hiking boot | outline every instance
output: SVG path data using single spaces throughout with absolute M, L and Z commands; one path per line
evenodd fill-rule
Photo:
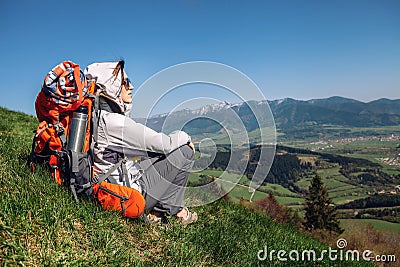
M 167 218 L 164 214 L 161 215 L 157 215 L 150 213 L 147 216 L 148 220 L 151 222 L 157 223 L 160 224 L 164 224 L 168 223 L 168 219 Z
M 149 222 L 161 226 L 166 228 L 164 229 L 170 229 L 172 226 L 165 214 L 165 213 L 158 212 L 152 211 L 146 216 Z
M 184 227 L 185 227 L 189 224 L 196 222 L 198 218 L 198 216 L 196 212 L 192 212 L 187 209 L 189 208 L 184 207 L 183 210 L 184 208 L 187 212 L 187 216 L 185 217 L 178 217 L 179 220 Z

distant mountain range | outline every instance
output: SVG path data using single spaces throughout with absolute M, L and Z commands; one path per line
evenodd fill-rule
M 377 100 L 366 103 L 352 99 L 350 99 L 336 96 L 324 99 L 316 99 L 305 101 L 301 101 L 288 98 L 287 99 L 271 101 L 269 104 L 274 115 L 275 121 L 278 127 L 283 129 L 288 127 L 299 126 L 310 124 L 327 124 L 344 126 L 349 127 L 365 127 L 388 126 L 400 125 L 400 99 L 396 100 L 382 99 Z
M 300 132 L 307 132 L 306 136 L 313 135 L 312 131 L 317 131 L 324 125 L 348 127 L 367 127 L 400 126 L 400 99 L 394 100 L 390 100 L 384 98 L 366 103 L 352 99 L 335 96 L 330 98 L 320 99 L 314 99 L 305 101 L 288 98 L 270 101 L 252 101 L 235 104 L 224 102 L 216 104 L 204 106 L 194 110 L 186 109 L 167 114 L 162 114 L 154 116 L 148 119 L 146 123 L 148 126 L 158 131 L 168 132 L 172 130 L 181 128 L 193 135 L 208 133 L 219 133 L 223 127 L 221 125 L 229 125 L 234 129 L 240 130 L 240 125 L 234 125 L 242 122 L 249 132 L 254 131 L 261 127 L 266 127 L 270 126 L 272 122 L 270 116 L 272 112 L 277 130 L 289 137 L 295 137 Z M 254 111 L 259 120 L 255 120 Z

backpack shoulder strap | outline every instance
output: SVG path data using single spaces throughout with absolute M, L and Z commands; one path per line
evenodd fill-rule
M 100 94 L 105 90 L 104 86 L 100 84 L 96 84 L 96 89 L 97 87 L 96 93 L 94 97 L 94 105 L 92 115 L 92 120 L 93 130 L 92 134 L 93 140 L 91 148 L 93 151 L 94 146 L 97 145 L 98 135 L 98 129 L 100 114 L 101 111 L 99 107 L 100 105 Z
M 116 170 L 123 164 L 125 164 L 126 161 L 123 157 L 122 159 L 109 169 L 106 173 L 102 174 L 101 175 L 97 177 L 95 176 L 93 179 L 93 183 L 101 184 L 104 181 Z
M 99 115 L 100 117 L 99 110 L 99 98 L 101 91 L 102 90 L 98 90 L 95 96 L 94 105 L 92 116 L 93 132 L 93 143 L 92 141 L 93 146 L 97 144 L 98 137 L 98 133 Z

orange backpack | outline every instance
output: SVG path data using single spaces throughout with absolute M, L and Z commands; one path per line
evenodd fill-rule
M 78 64 L 68 61 L 64 61 L 55 67 L 46 75 L 44 82 L 35 102 L 35 106 L 39 124 L 33 139 L 31 153 L 29 159 L 31 170 L 35 171 L 35 164 L 44 164 L 50 167 L 52 177 L 57 184 L 66 186 L 70 188 L 76 202 L 78 202 L 78 197 L 96 197 L 104 209 L 121 211 L 124 216 L 131 218 L 139 217 L 144 212 L 145 202 L 143 197 L 137 190 L 116 184 L 111 184 L 105 181 L 113 171 L 123 164 L 123 159 L 115 165 L 107 172 L 95 177 L 92 170 L 93 162 L 93 147 L 97 140 L 98 110 L 98 97 L 101 91 L 93 81 L 88 84 Z

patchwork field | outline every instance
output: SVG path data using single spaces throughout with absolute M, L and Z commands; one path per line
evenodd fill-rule
M 329 169 L 319 170 L 318 173 L 322 178 L 328 190 L 330 196 L 335 204 L 341 204 L 358 199 L 364 198 L 368 196 L 364 189 L 345 183 L 348 179 L 339 173 L 339 167 L 337 166 Z M 289 190 L 281 185 L 267 183 L 267 184 L 260 186 L 254 194 L 252 200 L 256 200 L 265 197 L 270 192 L 275 195 L 279 203 L 289 206 L 294 206 L 304 204 L 304 198 L 297 193 Z M 238 176 L 234 174 L 229 174 L 219 170 L 204 170 L 200 172 L 191 173 L 189 180 L 192 181 L 199 181 L 201 175 L 208 175 L 216 178 L 218 183 L 226 190 L 231 189 L 233 184 L 237 182 Z M 246 176 L 242 176 L 238 183 L 229 193 L 230 198 L 235 202 L 239 201 L 242 198 L 248 201 L 252 195 L 248 188 L 249 182 Z M 302 179 L 295 184 L 306 191 L 310 185 L 311 177 Z
M 388 231 L 396 233 L 400 233 L 400 223 L 394 223 L 381 220 L 373 219 L 344 219 L 340 220 L 342 226 L 346 229 L 352 228 L 351 227 L 351 225 L 357 224 L 363 226 L 361 227 L 365 227 L 369 224 L 371 224 L 376 230 L 380 230 Z

